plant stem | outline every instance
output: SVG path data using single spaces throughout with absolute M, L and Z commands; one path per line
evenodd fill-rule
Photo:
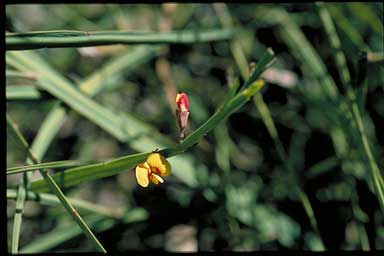
M 155 32 L 135 32 L 113 31 L 97 31 L 93 32 L 83 31 L 67 31 L 63 30 L 53 31 L 39 31 L 24 33 L 6 33 L 6 50 L 21 50 L 45 48 L 78 47 L 82 47 L 102 45 L 121 44 L 165 44 L 176 43 L 180 44 L 191 43 L 200 43 L 214 41 L 227 40 L 233 37 L 235 31 L 227 29 L 215 29 L 217 30 L 205 31 L 191 31 Z
M 256 93 L 253 98 L 256 107 L 261 115 L 262 120 L 274 142 L 275 147 L 281 160 L 285 167 L 290 173 L 294 173 L 294 170 L 287 159 L 286 153 L 282 144 L 280 140 L 275 126 L 268 107 L 265 103 L 261 94 L 260 93 Z M 231 52 L 234 57 L 241 74 L 245 80 L 249 75 L 249 70 L 246 57 L 243 51 L 239 42 L 235 40 L 232 40 L 230 46 Z M 317 232 L 320 238 L 321 242 L 322 250 L 324 247 L 317 223 L 311 204 L 307 196 L 304 192 L 300 187 L 296 187 L 297 193 L 305 211 L 309 219 L 313 229 Z M 229 27 L 233 26 L 234 22 L 231 15 L 228 10 L 226 4 L 216 3 L 214 7 L 223 26 Z M 262 72 L 263 70 L 259 70 Z
M 123 209 L 111 209 L 98 205 L 79 199 L 66 197 L 67 199 L 72 205 L 77 207 L 82 210 L 95 213 L 106 216 L 112 218 L 121 218 L 123 214 Z M 28 191 L 26 195 L 26 200 L 34 201 L 45 205 L 56 206 L 61 205 L 60 201 L 55 195 L 46 193 L 36 193 Z M 16 199 L 18 194 L 17 190 L 11 189 L 7 189 L 6 193 L 7 195 L 7 199 Z
M 326 31 L 330 39 L 331 45 L 336 52 L 335 58 L 338 69 L 344 88 L 349 109 L 352 114 L 355 124 L 357 128 L 361 144 L 362 144 L 365 157 L 368 161 L 371 178 L 375 192 L 382 210 L 384 212 L 384 189 L 382 185 L 382 177 L 379 170 L 370 147 L 360 112 L 356 100 L 355 92 L 353 90 L 351 86 L 351 78 L 346 64 L 346 60 L 341 48 L 341 44 L 331 17 L 324 3 L 319 2 L 317 4 L 320 16 Z
M 60 201 L 67 211 L 73 218 L 78 224 L 88 238 L 100 252 L 106 253 L 106 250 L 104 248 L 78 213 L 71 203 L 67 200 L 65 196 L 61 190 L 48 172 L 47 170 L 43 169 L 39 171 L 53 192 L 54 192 Z M 28 144 L 12 119 L 6 113 L 7 124 L 10 129 L 15 137 L 19 140 L 20 144 L 24 146 L 27 151 L 29 158 L 36 164 L 40 163 L 36 157 L 30 149 Z
M 38 164 L 28 165 L 16 167 L 7 168 L 6 173 L 6 175 L 10 175 L 14 174 L 21 173 L 38 170 L 42 168 L 47 169 L 55 169 L 73 167 L 87 164 L 82 162 L 73 160 L 66 160 L 62 161 L 58 161 L 48 162 Z

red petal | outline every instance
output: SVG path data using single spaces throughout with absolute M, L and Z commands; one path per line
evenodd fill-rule
M 189 101 L 188 97 L 186 93 L 181 93 L 177 95 L 176 100 L 178 107 L 181 108 L 182 104 L 188 111 L 189 107 Z

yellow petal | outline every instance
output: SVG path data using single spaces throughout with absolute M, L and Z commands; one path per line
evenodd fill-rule
M 149 171 L 147 167 L 144 163 L 142 164 L 138 164 L 140 165 L 136 166 L 136 178 L 139 185 L 143 187 L 148 187 L 149 183 L 148 173 Z
M 181 95 L 179 92 L 176 96 L 176 104 L 178 102 Z
M 149 175 L 149 179 L 153 182 L 151 183 L 157 184 L 160 182 L 156 179 L 157 178 L 153 176 L 153 173 L 150 177 Z
M 158 184 L 160 181 L 160 183 L 164 183 L 164 180 L 161 178 L 162 177 L 154 173 L 152 173 L 152 175 L 150 177 L 152 181 L 156 184 Z M 153 181 L 156 180 L 156 182 Z
M 169 163 L 163 156 L 158 153 L 153 153 L 149 155 L 146 162 L 148 163 L 150 167 L 155 168 L 158 170 L 160 175 L 162 176 L 166 176 L 170 175 L 171 171 L 171 167 Z

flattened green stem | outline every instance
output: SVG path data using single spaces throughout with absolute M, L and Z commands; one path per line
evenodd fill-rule
M 238 93 L 196 130 L 192 133 L 180 144 L 173 148 L 169 148 L 158 151 L 166 157 L 171 157 L 184 152 L 195 144 L 199 142 L 199 140 L 223 121 L 231 114 L 242 106 L 263 86 L 264 82 L 260 80 L 256 81 L 258 77 L 254 75 L 251 75 L 249 80 L 244 84 L 249 84 L 248 86 Z M 68 169 L 63 172 L 53 175 L 53 178 L 63 187 L 67 187 L 79 184 L 83 182 L 110 176 L 129 170 L 138 164 L 144 161 L 151 152 L 146 152 L 127 156 L 106 162 L 100 163 Z M 31 182 L 31 190 L 35 192 L 44 192 L 48 190 L 48 188 L 44 180 L 40 180 L 42 179 Z M 259 72 L 256 70 L 264 69 L 271 59 L 275 56 L 270 48 L 262 57 L 268 61 L 258 63 L 258 64 L 254 72 Z
M 79 47 L 118 44 L 166 44 L 175 43 L 179 44 L 192 43 L 200 43 L 214 41 L 227 40 L 232 38 L 234 34 L 234 31 L 229 29 L 215 29 L 217 30 L 203 31 L 191 31 L 155 32 L 146 32 L 102 31 L 97 31 L 93 32 L 83 31 L 42 31 L 23 33 L 6 33 L 6 50 L 21 50 L 45 48 Z
M 37 164 L 28 165 L 16 167 L 7 168 L 6 173 L 8 175 L 19 173 L 21 173 L 38 170 L 43 168 L 46 169 L 57 169 L 64 168 L 73 167 L 87 164 L 82 162 L 73 160 L 66 160 L 62 161 L 56 161 L 43 163 Z
M 47 183 L 49 187 L 56 195 L 69 214 L 71 215 L 78 224 L 88 238 L 94 245 L 97 250 L 101 252 L 106 253 L 106 251 L 98 240 L 81 217 L 76 210 L 69 201 L 68 201 L 63 193 L 51 176 L 44 168 L 40 172 L 44 179 Z M 30 149 L 28 144 L 12 119 L 6 113 L 7 124 L 10 129 L 12 133 L 19 141 L 21 145 L 25 148 L 30 159 L 36 164 L 40 163 L 39 162 L 36 157 Z
M 97 214 L 112 218 L 119 218 L 123 216 L 123 209 L 112 209 L 82 200 L 74 198 L 67 197 L 68 201 L 74 206 L 82 210 L 89 212 L 97 213 Z M 34 201 L 40 203 L 44 205 L 55 206 L 60 206 L 61 204 L 60 200 L 58 199 L 56 195 L 45 193 L 41 193 L 27 192 L 25 199 L 30 201 Z M 7 192 L 7 199 L 16 199 L 18 194 L 17 190 L 11 189 L 7 189 L 6 194 Z

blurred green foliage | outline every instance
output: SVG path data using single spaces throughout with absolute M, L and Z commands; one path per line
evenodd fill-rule
M 180 250 L 206 250 L 323 249 L 384 249 L 384 217 L 372 184 L 368 166 L 352 116 L 348 111 L 334 52 L 315 4 L 286 4 L 228 4 L 226 14 L 222 7 L 208 4 L 114 5 L 6 5 L 7 31 L 16 32 L 59 30 L 82 30 L 86 31 L 115 30 L 152 31 L 213 29 L 222 27 L 220 16 L 230 15 L 239 33 L 235 39 L 246 58 L 246 63 L 257 62 L 267 47 L 272 47 L 278 57 L 265 77 L 267 83 L 261 91 L 286 156 L 284 161 L 255 103 L 250 101 L 187 152 L 169 159 L 175 173 L 164 184 L 143 189 L 136 184 L 133 171 L 63 189 L 67 196 L 86 200 L 108 208 L 124 209 L 124 218 L 111 218 L 85 211 L 82 215 L 108 252 L 151 249 Z M 230 42 L 162 45 L 157 47 L 145 45 L 112 46 L 105 48 L 60 48 L 33 50 L 52 68 L 74 86 L 85 87 L 89 82 L 95 86 L 83 92 L 109 111 L 111 119 L 124 117 L 133 137 L 127 143 L 120 141 L 78 112 L 43 91 L 36 91 L 37 81 L 26 75 L 19 77 L 10 66 L 6 66 L 7 113 L 13 117 L 30 144 L 41 130 L 48 114 L 55 109 L 56 116 L 66 117 L 48 129 L 55 135 L 40 162 L 65 160 L 100 161 L 151 150 L 177 141 L 178 132 L 172 103 L 167 99 L 173 90 L 188 92 L 191 104 L 188 135 L 212 115 L 225 98 L 234 78 L 244 81 Z M 384 53 L 383 3 L 361 3 L 325 4 L 335 25 L 351 78 L 357 76 L 359 52 L 368 51 L 368 64 L 365 82 L 359 88 L 354 87 L 367 136 L 382 177 L 384 166 L 384 60 L 372 61 L 372 55 Z M 61 251 L 86 251 L 94 250 L 62 208 L 27 201 L 25 206 L 20 241 L 20 252 Z M 24 165 L 26 153 L 7 132 L 7 167 Z M 315 231 L 297 193 L 300 188 L 311 202 L 318 227 Z M 8 245 L 10 249 L 15 200 L 7 200 Z M 21 175 L 9 175 L 6 187 L 15 187 L 20 181 Z M 26 97 L 12 96 L 8 89 L 15 86 Z

